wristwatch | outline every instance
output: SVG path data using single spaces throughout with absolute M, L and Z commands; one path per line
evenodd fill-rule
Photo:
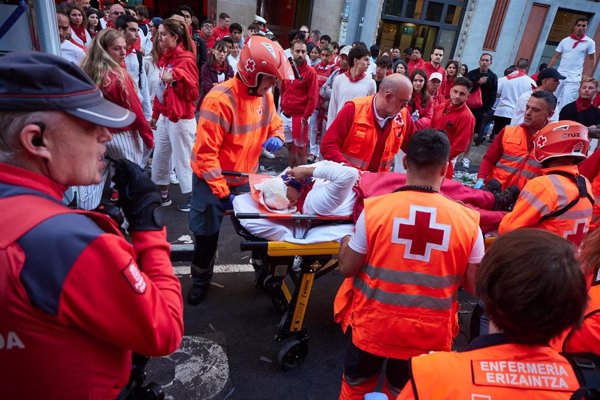
M 171 81 L 170 85 L 171 87 L 175 87 L 177 84 L 177 79 L 176 81 L 175 79 Z

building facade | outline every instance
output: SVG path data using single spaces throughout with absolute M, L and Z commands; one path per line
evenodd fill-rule
M 280 41 L 286 44 L 286 32 L 301 25 L 306 25 L 313 29 L 317 29 L 343 44 L 361 41 L 369 46 L 378 43 L 383 51 L 393 48 L 422 47 L 424 57 L 428 58 L 433 46 L 440 44 L 446 48 L 444 61 L 458 59 L 470 68 L 477 67 L 480 53 L 487 52 L 493 55 L 493 69 L 500 73 L 508 66 L 523 58 L 529 61 L 532 74 L 541 63 L 548 62 L 560 40 L 570 34 L 571 27 L 576 18 L 583 16 L 589 17 L 588 35 L 594 39 L 598 48 L 600 41 L 600 0 L 472 0 L 202 0 L 193 4 L 199 13 L 214 18 L 221 12 L 226 12 L 232 16 L 232 22 L 240 22 L 245 28 L 253 19 L 256 14 L 263 16 Z M 144 0 L 166 7 L 167 3 L 190 3 L 185 0 L 156 1 Z M 594 76 L 598 77 L 600 69 L 596 64 Z

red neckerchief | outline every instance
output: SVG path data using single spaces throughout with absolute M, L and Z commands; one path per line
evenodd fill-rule
M 296 206 L 299 212 L 301 213 L 303 212 L 303 208 L 307 195 L 313 187 L 315 182 L 313 179 L 311 182 L 303 186 L 301 195 L 300 196 L 297 201 Z
M 350 70 L 349 70 L 344 74 L 347 76 L 351 83 L 355 83 L 363 79 L 366 75 L 365 71 L 355 78 L 352 77 L 350 73 Z
M 314 68 L 317 70 L 325 70 L 333 68 L 335 65 L 333 62 L 325 63 L 322 61 Z
M 83 24 L 77 27 L 73 25 L 71 25 L 71 29 L 84 44 L 86 43 L 86 38 L 85 29 L 83 25 Z
M 515 79 L 523 76 L 527 74 L 526 73 L 525 71 L 520 69 L 517 69 L 505 77 L 509 80 Z
M 574 34 L 571 34 L 570 36 L 575 42 L 572 47 L 572 48 L 576 48 L 577 47 L 579 43 L 586 42 L 588 41 L 585 39 L 585 35 L 579 37 Z
M 586 110 L 592 106 L 592 99 L 583 99 L 579 97 L 579 98 L 576 99 L 575 103 L 577 112 L 582 112 Z
M 217 74 L 225 73 L 227 70 L 228 64 L 225 62 L 224 61 L 221 65 L 217 64 L 216 63 L 211 66 L 216 70 Z
M 70 38 L 69 41 L 81 49 L 86 53 L 87 53 L 87 48 L 86 46 L 81 44 L 77 42 L 72 38 Z
M 133 53 L 136 49 L 135 50 L 135 46 L 132 46 L 126 49 L 126 56 L 128 56 Z

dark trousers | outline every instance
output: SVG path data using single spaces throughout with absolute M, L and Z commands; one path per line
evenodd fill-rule
M 494 116 L 494 127 L 489 141 L 493 141 L 493 138 L 506 126 L 510 124 L 511 118 L 502 117 L 496 116 Z
M 190 221 L 190 228 L 195 236 L 195 246 L 191 269 L 192 280 L 194 285 L 208 285 L 212 279 L 220 229 L 225 212 L 222 208 L 220 200 L 213 194 L 207 182 L 193 175 L 193 187 L 191 200 Z M 237 187 L 230 187 L 231 193 L 238 194 L 248 191 L 249 187 L 247 184 Z
M 384 363 L 387 359 L 386 371 L 385 372 L 387 381 L 396 388 L 402 389 L 410 378 L 408 360 L 393 359 L 374 355 L 360 349 L 353 344 L 351 329 L 349 328 L 346 336 L 348 340 L 344 369 L 344 374 L 347 381 L 360 381 L 367 378 L 370 378 L 380 373 Z

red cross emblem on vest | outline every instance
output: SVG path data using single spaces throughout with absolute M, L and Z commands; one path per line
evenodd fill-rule
M 564 238 L 572 242 L 577 246 L 582 243 L 587 233 L 589 228 L 588 219 L 579 219 L 575 221 L 575 225 L 572 231 L 564 231 Z
M 416 205 L 410 205 L 409 218 L 394 218 L 393 226 L 392 243 L 401 244 L 405 244 L 404 258 L 429 262 L 432 250 L 448 251 L 451 230 L 451 226 L 447 224 L 441 224 L 437 222 L 437 209 L 433 207 L 429 207 Z
M 539 136 L 537 140 L 537 146 L 540 148 L 544 147 L 547 142 L 547 138 L 544 136 Z

